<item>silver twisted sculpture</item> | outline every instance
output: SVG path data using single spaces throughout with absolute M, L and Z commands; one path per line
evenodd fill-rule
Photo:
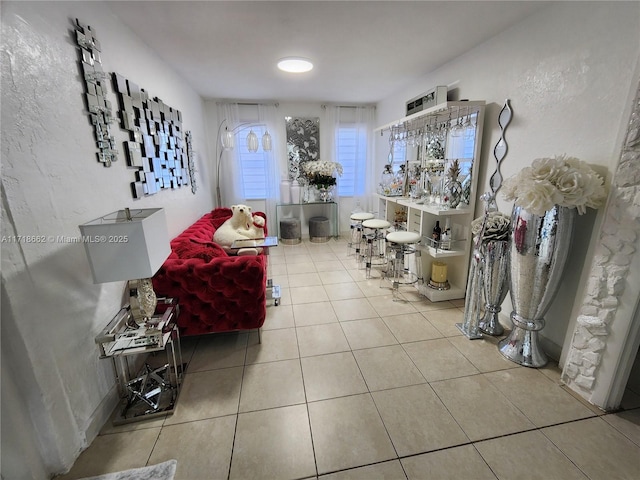
M 490 178 L 491 193 L 486 191 L 481 197 L 485 204 L 483 221 L 481 230 L 475 238 L 467 286 L 463 322 L 456 325 L 465 336 L 470 339 L 481 339 L 483 333 L 498 336 L 504 334 L 504 328 L 499 324 L 498 315 L 507 293 L 509 271 L 508 240 L 495 240 L 483 241 L 489 213 L 497 210 L 496 195 L 502 183 L 502 176 L 500 172 L 500 164 L 507 154 L 508 147 L 505 137 L 505 131 L 512 118 L 512 111 L 507 98 L 497 120 L 501 130 L 501 136 L 494 148 L 494 156 L 496 160 L 496 170 Z M 485 315 L 480 319 L 483 295 L 485 300 L 484 305 Z

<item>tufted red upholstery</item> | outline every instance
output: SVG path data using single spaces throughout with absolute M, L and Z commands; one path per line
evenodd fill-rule
M 209 333 L 260 328 L 263 324 L 266 316 L 266 282 L 267 256 L 263 253 L 256 256 L 230 256 L 220 247 L 212 241 L 214 232 L 231 214 L 230 208 L 219 208 L 203 216 L 176 238 L 171 241 L 171 254 L 153 278 L 153 285 L 157 295 L 177 298 L 180 306 L 180 315 L 178 321 L 182 335 L 196 335 Z M 263 212 L 256 213 L 266 219 Z

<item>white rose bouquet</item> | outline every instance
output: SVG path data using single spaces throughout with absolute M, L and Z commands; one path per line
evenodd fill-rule
M 540 158 L 533 161 L 531 167 L 526 167 L 516 175 L 506 179 L 502 186 L 504 198 L 508 200 L 515 200 L 515 204 L 537 215 L 541 216 L 556 204 L 567 207 L 576 208 L 581 215 L 586 213 L 586 207 L 597 208 L 603 203 L 606 196 L 603 180 L 587 163 L 575 158 L 562 155 L 551 158 Z
M 337 162 L 315 160 L 302 163 L 302 169 L 305 176 L 308 180 L 310 185 L 313 185 L 319 188 L 327 188 L 336 184 L 336 179 L 335 174 L 341 176 L 343 172 L 343 168 L 341 164 Z
M 510 233 L 510 217 L 507 215 L 497 211 L 491 211 L 486 214 L 486 224 L 482 239 L 483 241 L 496 240 L 507 240 Z M 480 235 L 485 217 L 483 216 L 472 221 L 471 226 L 471 230 L 474 236 Z

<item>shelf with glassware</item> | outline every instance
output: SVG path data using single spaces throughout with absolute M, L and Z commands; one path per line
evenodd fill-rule
M 403 166 L 398 172 L 390 172 L 391 168 L 385 167 L 378 190 L 380 213 L 397 228 L 419 233 L 422 239 L 417 248 L 422 252 L 420 266 L 425 282 L 416 286 L 421 293 L 434 302 L 464 298 L 465 294 L 471 250 L 471 226 L 475 205 L 484 115 L 484 102 L 447 102 L 380 127 L 381 131 L 389 130 L 390 159 L 396 142 L 405 142 L 406 156 Z M 444 273 L 445 281 L 432 281 Z M 437 221 L 440 231 L 433 237 Z
M 380 204 L 379 211 L 393 226 L 392 228 L 411 231 L 420 234 L 421 240 L 417 248 L 422 252 L 420 268 L 424 280 L 424 284 L 416 286 L 420 292 L 432 301 L 440 301 L 464 298 L 468 265 L 470 244 L 470 225 L 473 215 L 471 209 L 457 210 L 435 210 L 402 197 L 386 197 L 378 194 Z M 434 262 L 438 262 L 435 268 L 444 269 L 447 279 L 447 288 L 433 288 L 429 286 Z M 433 239 L 433 231 L 437 221 L 442 232 L 448 232 L 445 238 L 441 235 L 439 240 Z

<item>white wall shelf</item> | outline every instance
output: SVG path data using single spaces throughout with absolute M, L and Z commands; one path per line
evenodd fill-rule
M 457 209 L 443 209 L 430 205 L 421 204 L 410 198 L 404 197 L 384 197 L 404 206 L 427 213 L 431 215 L 439 216 L 462 215 L 467 215 L 473 213 L 473 210 L 469 208 Z
M 427 286 L 426 281 L 424 285 L 419 285 L 419 289 L 421 294 L 425 295 L 429 300 L 433 302 L 437 302 L 458 299 L 464 298 L 465 294 L 465 288 L 460 287 L 452 283 L 451 284 L 451 288 L 447 290 L 436 290 L 431 288 Z
M 474 113 L 484 109 L 485 101 L 449 101 L 434 106 L 430 108 L 393 121 L 378 127 L 373 131 L 384 131 L 396 127 L 404 125 L 410 130 L 422 125 L 427 118 L 432 122 L 441 123 L 450 119 L 458 118 L 461 114 Z
M 425 124 L 436 122 L 453 122 L 470 114 L 476 114 L 475 138 L 472 158 L 463 159 L 471 164 L 471 188 L 470 203 L 461 209 L 443 209 L 438 206 L 416 202 L 416 200 L 408 197 L 378 195 L 380 216 L 393 224 L 396 218 L 396 211 L 401 210 L 406 217 L 406 230 L 420 234 L 423 238 L 430 238 L 437 220 L 442 228 L 448 218 L 452 235 L 452 250 L 444 250 L 424 241 L 418 247 L 422 254 L 419 258 L 424 283 L 416 285 L 419 291 L 433 302 L 457 299 L 463 299 L 465 295 L 472 244 L 471 224 L 473 217 L 477 195 L 477 185 L 483 129 L 485 101 L 461 101 L 444 103 L 387 124 L 377 129 L 383 131 L 400 127 L 407 131 L 423 128 Z M 448 278 L 451 288 L 444 290 L 437 290 L 428 286 L 432 264 L 436 260 L 443 261 L 446 259 Z M 458 158 L 451 154 L 449 148 L 445 148 L 445 161 L 448 163 Z M 426 159 L 426 152 L 422 152 L 422 158 Z M 451 139 L 447 135 L 447 143 Z
M 463 256 L 467 253 L 463 250 L 449 250 L 437 249 L 433 247 L 423 245 L 419 245 L 418 248 L 422 251 L 426 252 L 432 257 L 437 259 L 442 258 L 454 257 Z

